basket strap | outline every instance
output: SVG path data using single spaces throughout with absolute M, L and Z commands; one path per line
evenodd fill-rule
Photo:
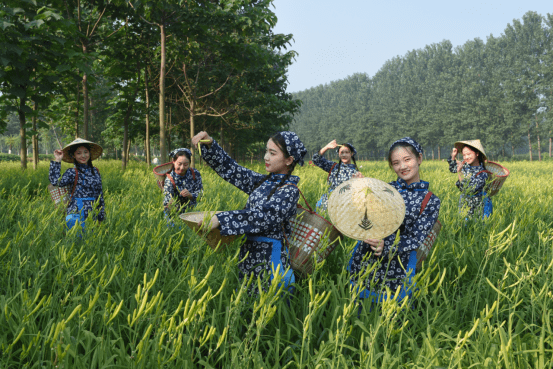
M 300 194 L 303 199 L 305 204 L 309 209 L 311 213 L 314 213 L 313 209 L 311 207 L 307 201 L 305 197 L 301 191 L 298 187 L 298 186 L 292 183 L 287 183 L 282 186 L 278 188 L 281 188 L 288 185 L 293 186 L 297 188 Z
M 196 180 L 195 172 L 194 168 L 190 168 L 190 169 L 192 173 L 193 180 Z
M 422 214 L 430 199 L 432 195 L 432 192 L 428 191 L 428 192 L 425 196 L 422 203 L 421 208 L 419 215 Z
M 334 163 L 329 171 L 327 178 L 327 182 L 328 181 L 332 172 L 332 171 L 338 163 Z
M 178 189 L 175 182 L 173 178 L 170 174 L 166 174 L 167 178 L 169 178 L 174 188 L 178 191 Z

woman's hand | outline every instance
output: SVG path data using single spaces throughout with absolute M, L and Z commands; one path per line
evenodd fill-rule
M 360 172 L 356 172 L 356 173 L 352 175 L 352 178 L 364 178 L 364 175 Z
M 455 146 L 452 150 L 451 155 L 451 159 L 454 160 L 455 160 L 458 153 L 457 147 L 456 149 Z
M 457 171 L 458 173 L 462 171 L 461 170 L 465 162 L 466 161 L 457 161 Z
M 197 146 L 200 141 L 203 140 L 208 140 L 211 142 L 207 143 L 203 143 L 209 146 L 212 142 L 213 144 L 213 139 L 209 136 L 207 132 L 203 131 L 201 131 L 192 138 L 192 146 Z
M 56 162 L 61 162 L 61 161 L 63 158 L 64 154 L 62 150 L 54 150 L 54 157 Z
M 192 194 L 186 189 L 185 189 L 180 192 L 180 196 L 185 197 L 187 197 L 191 199 L 192 198 Z
M 324 147 L 319 151 L 319 155 L 323 155 L 328 149 L 333 149 L 337 147 L 338 145 L 335 139 L 334 140 L 330 142 Z
M 373 239 L 368 239 L 364 241 L 365 243 L 369 244 L 375 255 L 376 256 L 381 256 L 382 253 L 384 248 L 384 242 L 383 240 Z
M 208 231 L 210 231 L 220 226 L 220 223 L 216 215 L 214 215 L 210 220 L 210 225 L 207 227 L 206 227 Z M 198 222 L 198 226 L 201 227 L 202 227 L 203 223 L 203 220 L 202 220 Z

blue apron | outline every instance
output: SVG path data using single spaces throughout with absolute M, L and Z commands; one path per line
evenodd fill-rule
M 282 244 L 281 240 L 277 240 L 277 239 L 259 236 L 247 236 L 248 240 L 259 242 L 272 243 L 271 260 L 271 269 L 276 271 L 276 267 L 280 266 L 279 270 L 279 274 L 282 275 L 282 279 L 284 286 L 289 292 L 293 292 L 294 288 L 291 284 L 295 282 L 295 275 L 290 267 L 287 271 L 282 264 L 280 257 L 281 256 Z M 271 272 L 270 279 L 271 281 L 275 278 Z M 288 254 L 288 250 L 286 247 L 286 251 Z M 281 283 L 279 283 L 280 288 Z
M 73 198 L 76 202 L 77 208 L 77 213 L 73 213 L 66 216 L 66 224 L 68 229 L 70 229 L 78 223 L 80 224 L 83 231 L 85 230 L 85 218 L 82 214 L 82 212 L 84 205 L 83 201 L 95 201 L 96 199 L 92 197 L 86 198 Z

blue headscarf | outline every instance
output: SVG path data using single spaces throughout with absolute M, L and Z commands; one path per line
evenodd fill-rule
M 404 137 L 394 142 L 390 147 L 389 151 L 391 151 L 393 147 L 400 143 L 406 143 L 413 147 L 416 151 L 417 153 L 422 155 L 423 154 L 423 150 L 420 144 L 416 142 L 416 141 L 409 137 Z
M 283 137 L 286 145 L 286 151 L 293 157 L 295 162 L 297 162 L 301 167 L 305 163 L 303 158 L 306 154 L 307 150 L 299 138 L 294 132 L 288 131 L 283 131 L 278 133 Z
M 172 158 L 170 159 L 174 159 L 175 155 L 176 155 L 181 152 L 182 152 L 186 153 L 190 158 L 192 155 L 191 151 L 187 148 L 177 148 L 170 152 L 169 155 Z

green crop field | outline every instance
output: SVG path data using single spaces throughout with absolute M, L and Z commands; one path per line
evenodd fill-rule
M 512 173 L 494 200 L 494 215 L 486 222 L 464 221 L 457 211 L 458 192 L 445 162 L 423 162 L 421 179 L 430 181 L 432 191 L 442 199 L 440 218 L 443 226 L 432 255 L 417 278 L 418 291 L 414 303 L 389 301 L 371 310 L 366 306 L 359 315 L 357 301 L 349 290 L 346 266 L 355 242 L 346 238 L 312 276 L 298 281 L 294 298 L 287 299 L 270 290 L 253 300 L 244 293 L 238 280 L 238 241 L 218 254 L 188 228 L 168 228 L 161 212 L 162 195 L 149 168 L 133 162 L 123 174 L 117 161 L 98 161 L 104 188 L 107 220 L 101 226 L 87 225 L 87 237 L 80 241 L 74 229 L 64 234 L 64 215 L 55 209 L 47 193 L 48 163 L 41 162 L 38 170 L 20 171 L 18 163 L 0 163 L 0 368 L 191 368 L 195 367 L 276 368 L 354 367 L 373 368 L 414 367 L 552 368 L 553 364 L 553 334 L 551 314 L 553 306 L 553 163 L 505 163 Z M 206 193 L 197 210 L 239 209 L 245 205 L 246 196 L 216 176 L 210 168 L 200 167 Z M 313 206 L 325 187 L 326 173 L 308 165 L 294 172 L 301 177 L 300 188 Z M 363 174 L 387 181 L 395 179 L 385 162 L 361 162 Z

